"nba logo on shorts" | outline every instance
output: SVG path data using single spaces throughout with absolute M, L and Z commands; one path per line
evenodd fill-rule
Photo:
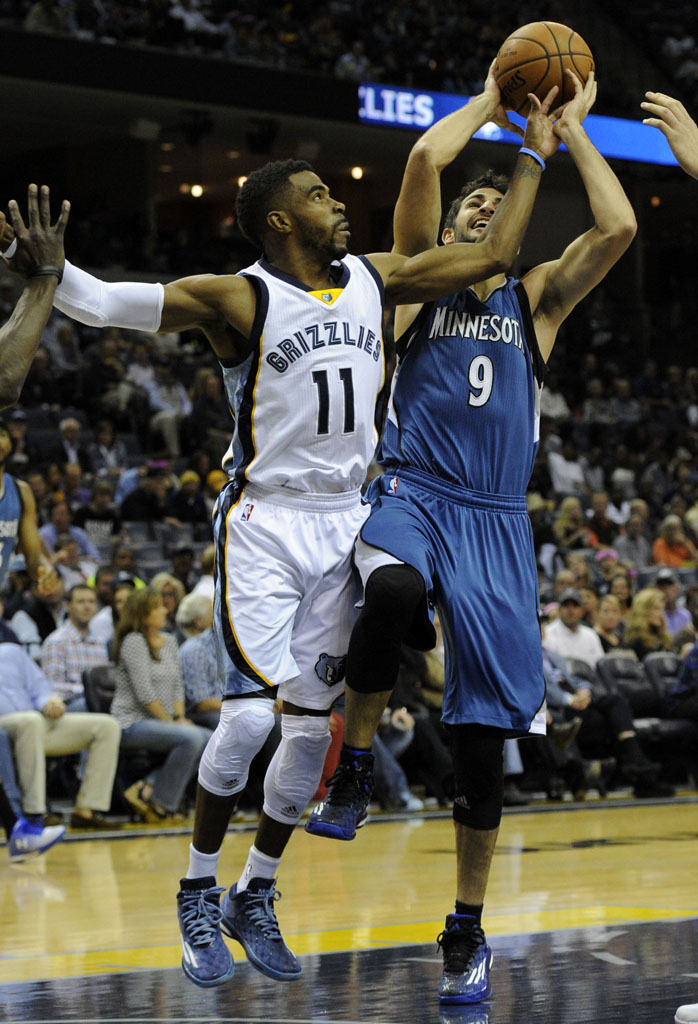
M 388 486 L 390 493 L 395 494 L 397 493 L 399 479 L 396 475 L 390 479 Z
M 255 504 L 247 503 L 244 508 L 241 517 L 241 521 L 249 521 Z

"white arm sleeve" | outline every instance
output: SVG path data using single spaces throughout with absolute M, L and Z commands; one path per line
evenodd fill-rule
M 70 317 L 90 326 L 102 327 L 110 326 L 154 332 L 159 329 L 164 301 L 164 286 L 159 283 L 125 282 L 111 283 L 105 282 L 72 265 L 66 259 L 63 279 L 55 293 L 54 306 Z

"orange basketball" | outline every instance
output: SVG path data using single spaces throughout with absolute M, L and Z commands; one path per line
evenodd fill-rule
M 497 54 L 494 75 L 501 92 L 504 108 L 527 116 L 530 104 L 527 93 L 533 93 L 542 101 L 553 86 L 557 85 L 559 91 L 553 103 L 553 109 L 572 99 L 574 92 L 573 84 L 565 72 L 569 67 L 585 83 L 590 71 L 595 69 L 591 51 L 581 36 L 568 26 L 553 22 L 535 22 L 520 27 L 505 40 Z

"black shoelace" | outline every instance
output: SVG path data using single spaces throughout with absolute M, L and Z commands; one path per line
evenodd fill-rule
M 437 938 L 437 947 L 443 950 L 444 958 L 444 970 L 451 973 L 464 973 L 469 969 L 474 955 L 485 942 L 485 936 L 481 926 L 470 923 L 462 927 L 459 922 L 452 922 Z
M 343 806 L 353 804 L 359 796 L 365 795 L 369 788 L 370 768 L 357 768 L 353 765 L 339 764 L 334 774 L 325 782 L 330 789 L 324 801 L 336 806 Z

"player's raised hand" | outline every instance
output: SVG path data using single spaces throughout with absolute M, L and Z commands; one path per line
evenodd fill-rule
M 658 128 L 665 136 L 682 169 L 694 178 L 698 178 L 698 126 L 688 113 L 680 101 L 665 94 L 649 91 L 645 93 L 646 101 L 641 102 L 641 108 L 654 116 L 643 118 L 643 124 Z
M 40 189 L 32 183 L 28 189 L 28 222 L 25 224 L 16 201 L 11 199 L 8 209 L 11 222 L 17 241 L 17 248 L 12 257 L 6 261 L 10 269 L 26 277 L 31 277 L 38 267 L 50 266 L 62 269 L 65 261 L 63 238 L 69 215 L 70 203 L 63 200 L 59 217 L 55 224 L 51 225 L 50 197 L 49 188 L 43 185 Z
M 556 123 L 556 133 L 558 133 L 571 123 L 582 123 L 591 109 L 596 99 L 597 91 L 597 84 L 594 71 L 590 71 L 586 83 L 582 84 L 581 80 L 571 69 L 566 69 L 566 73 L 573 82 L 575 93 L 574 98 L 552 113 Z
M 483 95 L 487 98 L 488 106 L 492 110 L 489 119 L 499 127 L 514 133 L 523 138 L 524 132 L 520 126 L 511 121 L 507 112 L 502 105 L 500 89 L 494 76 L 495 58 L 490 65 L 485 83 Z
M 551 108 L 559 91 L 557 86 L 553 86 L 542 102 L 533 93 L 529 93 L 530 107 L 524 138 L 525 147 L 534 150 L 545 160 L 555 152 L 561 141 L 554 131 L 554 120 Z

